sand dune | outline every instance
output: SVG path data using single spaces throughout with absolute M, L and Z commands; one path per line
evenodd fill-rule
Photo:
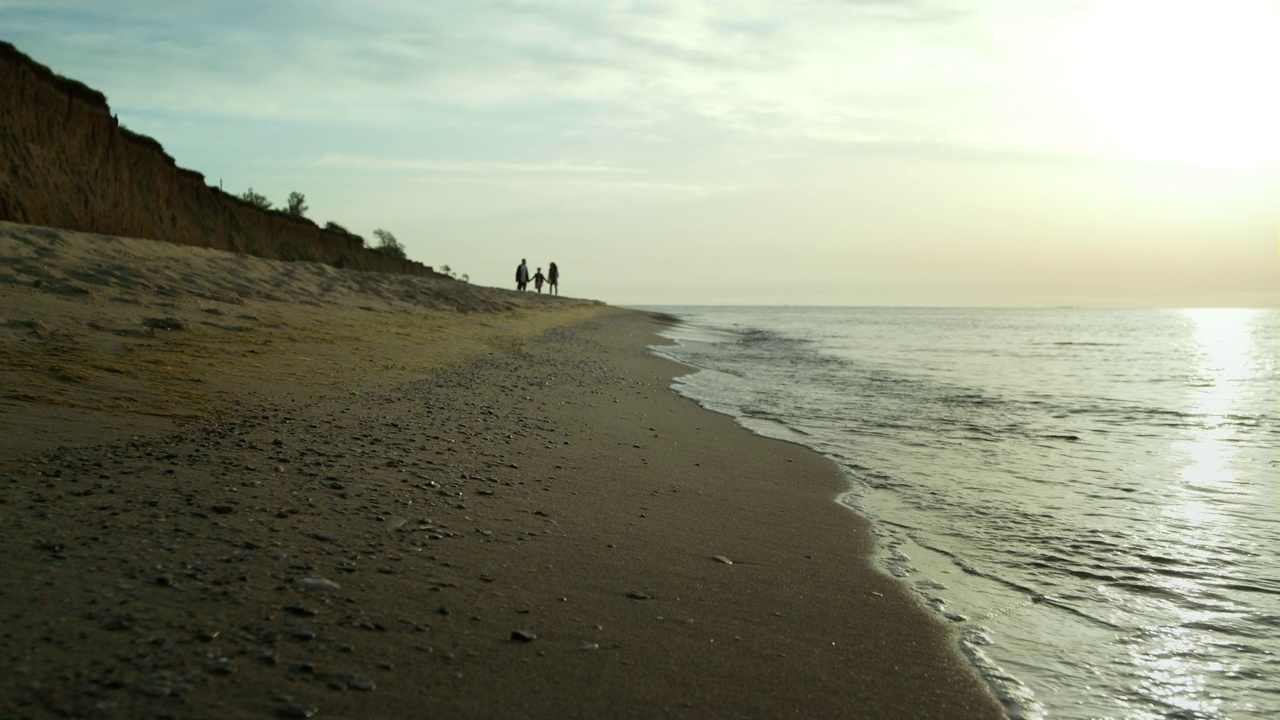
M 525 338 L 611 310 L 598 302 L 496 290 L 445 279 L 387 273 L 343 271 L 318 263 L 270 261 L 217 250 L 0 222 L 0 290 L 4 300 L 0 326 L 0 369 L 9 392 L 0 398 L 0 419 L 28 426 L 32 433 L 0 437 L 0 451 L 28 449 L 80 438 L 119 437 L 139 428 L 166 428 L 165 418 L 203 419 L 243 392 L 265 387 L 296 395 L 337 390 L 374 378 L 387 384 L 485 352 L 509 338 Z

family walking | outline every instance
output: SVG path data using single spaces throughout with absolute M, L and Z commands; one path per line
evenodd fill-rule
M 558 295 L 558 286 L 559 272 L 556 263 L 552 262 L 549 266 L 548 273 L 544 275 L 540 266 L 532 277 L 536 291 L 541 294 L 544 281 L 549 285 L 549 294 Z M 522 259 L 516 270 L 516 282 L 518 291 L 526 291 L 530 278 L 526 260 Z

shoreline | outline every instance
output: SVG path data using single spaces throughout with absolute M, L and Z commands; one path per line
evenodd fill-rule
M 246 330 L 213 329 L 175 356 L 168 336 L 92 338 L 85 325 L 49 315 L 65 305 L 64 318 L 106 293 L 130 295 L 121 312 L 182 317 L 185 301 L 213 306 L 197 294 L 157 294 L 154 279 L 36 300 L 44 318 L 9 317 L 6 373 L 47 371 L 17 366 L 23 332 L 112 360 L 116 370 L 65 381 L 106 397 L 112 382 L 137 385 L 137 403 L 152 409 L 178 402 L 148 377 L 182 365 L 146 362 L 159 354 L 191 361 L 202 372 L 196 417 L 158 416 L 116 432 L 101 419 L 128 414 L 102 403 L 92 409 L 57 404 L 56 386 L 0 403 L 6 422 L 26 417 L 44 440 L 0 449 L 6 562 L 0 654 L 13 670 L 0 681 L 0 714 L 24 717 L 171 715 L 178 717 L 679 717 L 1003 717 L 999 704 L 957 647 L 951 632 L 896 581 L 871 566 L 874 539 L 866 521 L 835 501 L 846 481 L 832 462 L 803 446 L 759 436 L 670 389 L 671 379 L 690 369 L 652 353 L 658 319 L 643 313 L 480 289 L 470 302 L 512 306 L 472 311 L 406 309 L 403 289 L 313 293 L 318 307 L 261 298 L 244 315 L 273 319 Z M 227 280 L 220 255 L 178 247 L 172 261 Z M 341 271 L 324 271 L 296 287 L 271 286 L 286 301 L 328 282 L 353 282 Z M 251 270 L 299 276 L 301 267 L 251 259 Z M 149 266 L 170 250 L 145 245 L 126 263 Z M 363 305 L 386 312 L 353 312 L 359 336 L 342 336 L 346 310 Z M 63 234 L 72 250 L 88 252 L 94 240 Z M 34 420 L 46 406 L 60 410 L 47 424 Z M 396 361 L 352 364 L 355 355 Z

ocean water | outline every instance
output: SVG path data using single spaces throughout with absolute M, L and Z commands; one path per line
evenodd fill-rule
M 802 443 L 838 462 L 851 486 L 841 501 L 872 520 L 880 535 L 881 564 L 957 628 L 962 650 L 1001 696 L 1011 716 L 1029 718 L 1279 718 L 1280 703 L 1280 318 L 1275 310 L 1189 310 L 650 307 L 682 319 L 657 351 L 700 370 L 676 381 L 676 390 L 762 434 Z

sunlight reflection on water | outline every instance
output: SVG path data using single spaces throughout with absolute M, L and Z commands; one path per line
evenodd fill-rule
M 1186 427 L 1185 438 L 1172 444 L 1170 450 L 1181 461 L 1180 482 L 1171 485 L 1152 537 L 1165 539 L 1164 553 L 1176 555 L 1187 577 L 1163 577 L 1163 589 L 1182 599 L 1179 603 L 1168 603 L 1162 610 L 1178 619 L 1176 623 L 1145 628 L 1145 640 L 1129 648 L 1145 695 L 1166 704 L 1167 711 L 1193 712 L 1205 716 L 1215 715 L 1222 703 L 1205 694 L 1207 673 L 1220 673 L 1226 668 L 1213 657 L 1219 642 L 1211 635 L 1194 629 L 1199 623 L 1230 623 L 1235 613 L 1231 603 L 1215 602 L 1213 589 L 1204 582 L 1211 579 L 1214 585 L 1229 581 L 1233 571 L 1230 563 L 1222 563 L 1224 546 L 1230 546 L 1237 518 L 1223 510 L 1217 496 L 1238 494 L 1237 437 L 1239 430 L 1230 419 L 1244 413 L 1247 402 L 1243 381 L 1251 376 L 1262 350 L 1252 333 L 1258 311 L 1231 309 L 1198 309 L 1182 311 L 1191 325 L 1194 342 L 1187 413 L 1202 419 Z M 1157 718 L 1169 715 L 1135 709 L 1137 716 Z

